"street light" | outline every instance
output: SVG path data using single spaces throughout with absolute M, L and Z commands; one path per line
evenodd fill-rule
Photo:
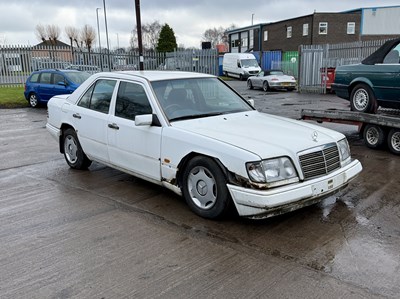
M 251 25 L 253 25 L 253 21 L 254 13 L 252 13 L 252 18 Z
M 110 53 L 109 42 L 108 31 L 107 22 L 106 11 L 106 7 L 105 0 L 103 0 L 104 12 L 105 23 L 106 35 L 107 44 L 108 54 L 108 66 L 109 70 L 111 70 L 110 65 Z
M 100 8 L 96 8 L 97 24 L 98 33 L 99 47 L 99 51 L 101 54 L 101 45 L 100 36 L 100 32 L 99 21 L 98 10 L 102 9 Z
M 102 9 L 100 8 L 96 8 L 97 24 L 98 35 L 99 45 L 99 51 L 100 63 L 101 71 L 103 71 L 102 59 L 101 50 L 101 45 L 100 34 L 99 19 L 98 14 L 98 10 Z

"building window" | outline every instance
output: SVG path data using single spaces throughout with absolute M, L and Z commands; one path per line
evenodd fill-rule
M 249 35 L 249 47 L 252 48 L 254 47 L 254 31 L 252 30 L 250 30 Z
M 267 41 L 268 39 L 268 31 L 264 31 L 264 41 Z
M 347 25 L 347 34 L 355 34 L 355 22 L 348 22 Z
M 242 47 L 247 47 L 248 45 L 248 39 L 249 38 L 245 37 L 243 39 L 242 37 L 241 44 Z
M 231 43 L 231 47 L 234 48 L 239 47 L 240 43 L 240 42 L 237 38 L 236 40 L 232 40 Z
M 303 24 L 303 36 L 308 36 L 309 26 L 309 24 L 307 23 L 305 24 Z
M 291 38 L 292 36 L 292 26 L 289 26 L 285 29 L 287 29 L 287 38 Z
M 326 35 L 328 30 L 328 23 L 326 22 L 320 22 L 319 25 L 319 34 L 324 35 Z

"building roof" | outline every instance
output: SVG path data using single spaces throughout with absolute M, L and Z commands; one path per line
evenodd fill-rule
M 67 44 L 58 40 L 57 39 L 55 44 L 53 44 L 53 41 L 47 40 L 45 41 L 44 41 L 34 46 L 34 48 L 39 47 L 46 47 L 50 46 L 63 47 L 69 47 L 71 46 Z

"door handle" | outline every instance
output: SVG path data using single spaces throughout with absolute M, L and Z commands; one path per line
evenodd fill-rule
M 76 113 L 74 113 L 73 116 L 74 118 L 81 119 L 81 118 L 80 114 Z
M 119 130 L 119 126 L 117 124 L 113 123 L 112 124 L 108 124 L 108 127 L 112 129 Z

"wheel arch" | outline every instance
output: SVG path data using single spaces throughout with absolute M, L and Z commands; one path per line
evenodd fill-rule
M 190 160 L 191 160 L 195 157 L 199 157 L 197 156 L 208 158 L 214 161 L 222 171 L 225 177 L 229 182 L 232 181 L 233 175 L 218 158 L 201 153 L 197 152 L 190 152 L 190 153 L 183 157 L 179 163 L 178 165 L 178 169 L 176 177 L 177 181 L 177 186 L 180 187 L 183 185 L 183 174 L 186 167 Z
M 349 85 L 348 88 L 349 98 L 352 92 L 352 91 L 356 85 L 360 84 L 364 84 L 368 85 L 368 86 L 371 90 L 375 96 L 376 96 L 375 92 L 373 87 L 374 87 L 373 83 L 368 79 L 364 77 L 359 77 L 354 79 L 353 79 Z
M 75 130 L 75 128 L 71 125 L 67 123 L 63 123 L 61 126 L 60 131 L 61 133 L 59 137 L 59 147 L 60 153 L 64 153 L 64 140 L 63 135 L 64 137 L 64 131 L 70 128 L 71 129 Z

